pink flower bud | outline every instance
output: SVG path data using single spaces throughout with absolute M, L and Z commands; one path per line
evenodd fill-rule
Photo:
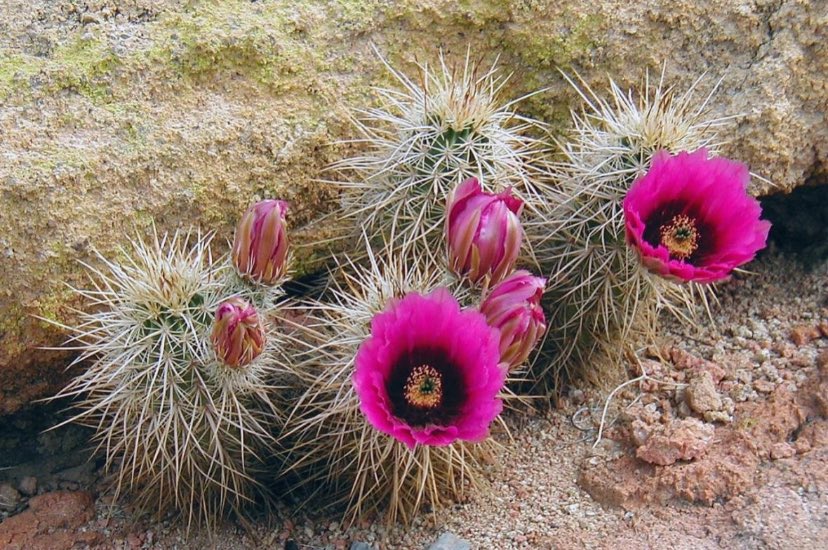
M 500 330 L 500 344 L 501 362 L 508 363 L 510 369 L 521 365 L 527 358 L 546 330 L 545 318 L 540 302 L 546 282 L 544 278 L 534 276 L 524 270 L 518 270 L 496 286 L 481 304 L 480 310 L 487 319 L 489 325 Z
M 232 260 L 239 274 L 256 282 L 267 285 L 275 284 L 285 271 L 288 251 L 288 240 L 285 221 L 287 203 L 279 200 L 264 200 L 253 205 L 245 212 L 237 226 L 232 251 Z
M 229 367 L 236 368 L 244 367 L 250 363 L 262 352 L 265 341 L 265 334 L 256 309 L 244 300 L 240 298 L 231 298 L 222 303 L 217 309 L 215 315 L 215 320 L 211 333 L 211 339 L 216 355 L 222 363 Z
M 488 278 L 488 284 L 495 284 L 512 270 L 519 254 L 522 237 L 522 228 L 518 217 L 523 207 L 522 199 L 512 196 L 510 189 L 498 194 L 483 192 L 476 178 L 472 178 L 459 185 L 448 199 L 446 231 L 450 269 L 460 276 L 467 276 L 473 284 Z

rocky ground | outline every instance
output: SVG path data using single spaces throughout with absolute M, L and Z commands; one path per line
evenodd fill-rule
M 613 394 L 606 411 L 606 427 L 598 438 L 607 393 L 591 389 L 572 389 L 554 412 L 506 418 L 513 438 L 501 433 L 502 459 L 487 472 L 488 492 L 433 515 L 424 514 L 411 527 L 389 526 L 370 520 L 344 527 L 332 513 L 321 514 L 286 503 L 251 525 L 224 524 L 213 537 L 201 532 L 189 535 L 172 521 L 153 522 L 133 516 L 128 506 L 114 500 L 99 464 L 83 449 L 88 433 L 73 425 L 32 437 L 61 414 L 54 406 L 11 417 L 0 433 L 4 470 L 0 472 L 0 548 L 224 548 L 348 549 L 439 548 L 513 549 L 598 547 L 749 548 L 817 548 L 828 536 L 828 262 L 806 268 L 796 257 L 772 250 L 752 266 L 754 275 L 740 275 L 721 287 L 720 304 L 713 308 L 713 322 L 703 317 L 693 329 L 668 320 L 660 347 L 643 350 L 641 364 L 630 367 L 632 382 Z

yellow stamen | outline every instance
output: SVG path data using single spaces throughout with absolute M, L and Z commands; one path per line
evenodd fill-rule
M 426 409 L 431 409 L 440 405 L 442 401 L 442 376 L 436 369 L 427 364 L 423 364 L 413 369 L 407 379 L 404 389 L 404 397 L 409 404 L 415 407 Z
M 684 260 L 690 257 L 698 248 L 698 233 L 695 220 L 684 214 L 680 214 L 673 217 L 669 224 L 662 225 L 660 228 L 661 244 L 667 248 L 671 256 Z

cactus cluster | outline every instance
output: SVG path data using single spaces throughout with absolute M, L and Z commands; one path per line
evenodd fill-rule
M 403 89 L 379 91 L 386 105 L 364 112 L 358 127 L 368 145 L 368 155 L 339 161 L 334 168 L 347 171 L 353 180 L 337 183 L 344 188 L 344 214 L 354 219 L 363 230 L 364 253 L 357 253 L 331 270 L 328 290 L 321 300 L 299 306 L 310 313 L 298 330 L 307 346 L 296 374 L 306 385 L 286 424 L 281 447 L 289 449 L 286 473 L 302 485 L 323 486 L 332 503 L 344 503 L 347 517 L 353 519 L 371 511 L 384 511 L 388 519 L 408 521 L 424 506 L 433 507 L 462 498 L 467 489 L 478 484 L 481 456 L 491 456 L 496 445 L 491 438 L 467 441 L 425 436 L 411 449 L 410 440 L 382 422 L 374 426 L 363 395 L 359 395 L 358 354 L 371 337 L 373 324 L 413 294 L 428 295 L 446 287 L 474 320 L 497 330 L 495 350 L 502 376 L 521 368 L 545 331 L 545 317 L 539 303 L 546 280 L 514 269 L 526 244 L 520 220 L 526 198 L 539 196 L 530 174 L 541 147 L 523 132 L 536 123 L 511 112 L 514 103 L 499 103 L 500 86 L 494 67 L 481 75 L 467 58 L 461 70 L 449 69 L 442 58 L 436 75 L 423 65 L 423 86 L 388 66 Z M 403 392 L 415 407 L 440 407 L 443 374 L 429 362 L 440 361 L 425 353 L 426 359 L 410 373 Z M 382 402 L 405 397 L 394 394 L 380 398 Z M 509 390 L 501 386 L 498 392 L 504 397 Z M 430 415 L 421 410 L 414 417 Z
M 343 190 L 343 216 L 361 229 L 360 247 L 331 267 L 327 284 L 318 297 L 288 300 L 280 288 L 290 265 L 285 203 L 274 199 L 255 203 L 240 218 L 229 257 L 213 262 L 210 237 L 183 234 L 136 241 L 120 264 L 99 256 L 90 288 L 78 291 L 90 304 L 72 338 L 81 360 L 92 364 L 59 395 L 77 397 L 80 411 L 72 420 L 93 425 L 109 467 L 117 469 L 117 486 L 150 510 L 183 512 L 189 522 L 211 522 L 228 511 L 240 512 L 264 491 L 257 478 L 266 463 L 291 491 L 312 496 L 324 490 L 329 505 L 341 505 L 348 520 L 383 511 L 390 521 L 409 521 L 421 510 L 464 498 L 468 490 L 480 487 L 483 464 L 496 455 L 498 443 L 489 436 L 507 398 L 519 390 L 508 383 L 525 376 L 551 398 L 564 380 L 583 376 L 600 385 L 612 377 L 608 370 L 655 333 L 657 314 L 665 308 L 685 317 L 712 295 L 707 284 L 726 277 L 764 246 L 770 224 L 759 219 L 761 207 L 747 195 L 748 168 L 727 159 L 707 157 L 717 152 L 717 130 L 728 120 L 708 117 L 709 96 L 697 100 L 698 81 L 684 95 L 646 81 L 639 99 L 610 82 L 611 100 L 576 85 L 587 109 L 573 114 L 574 127 L 554 164 L 527 130 L 539 124 L 514 112 L 515 102 L 501 101 L 503 83 L 494 66 L 483 72 L 468 57 L 457 71 L 441 57 L 436 73 L 423 64 L 421 83 L 388 66 L 401 89 L 379 91 L 383 105 L 361 112 L 357 125 L 368 152 L 333 166 L 350 177 L 336 184 Z M 546 335 L 542 354 L 532 353 Z

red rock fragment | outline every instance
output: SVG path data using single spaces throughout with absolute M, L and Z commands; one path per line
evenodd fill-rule
M 673 466 L 661 469 L 659 483 L 664 489 L 668 490 L 676 496 L 691 502 L 698 502 L 710 505 L 719 500 L 728 500 L 740 494 L 755 483 L 755 475 L 761 460 L 749 449 L 749 444 L 745 437 L 724 427 L 717 436 L 718 441 L 703 458 L 687 463 L 677 463 Z
M 770 450 L 770 457 L 774 460 L 776 460 L 784 458 L 788 458 L 796 454 L 796 449 L 787 442 L 778 442 L 773 445 Z
M 78 532 L 74 530 L 90 521 L 95 516 L 94 503 L 91 495 L 87 492 L 56 491 L 34 497 L 29 502 L 29 509 L 4 521 L 0 526 L 0 548 L 7 550 L 67 550 L 99 542 L 100 535 L 92 532 Z
M 808 343 L 812 340 L 819 338 L 821 335 L 820 329 L 818 327 L 811 325 L 798 325 L 792 329 L 790 336 L 791 341 L 798 346 L 802 346 Z
M 704 423 L 694 418 L 687 418 L 682 420 L 678 420 L 652 432 L 644 444 L 636 450 L 636 456 L 649 463 L 664 466 L 672 464 L 679 460 L 688 461 L 704 455 L 711 444 L 713 439 L 714 429 L 712 425 Z
M 795 445 L 795 449 L 797 454 L 803 454 L 808 452 L 812 449 L 811 442 L 806 438 L 801 437 L 796 440 Z
M 717 384 L 723 379 L 726 374 L 725 369 L 718 364 L 701 358 L 694 355 L 679 348 L 672 348 L 670 351 L 670 358 L 677 370 L 686 370 L 691 373 L 691 376 L 705 372 L 709 373 L 714 383 Z
M 718 393 L 711 373 L 707 371 L 702 371 L 694 376 L 685 390 L 685 396 L 688 406 L 694 411 L 700 414 L 703 414 L 709 411 L 719 411 L 722 407 L 722 403 L 721 398 Z

